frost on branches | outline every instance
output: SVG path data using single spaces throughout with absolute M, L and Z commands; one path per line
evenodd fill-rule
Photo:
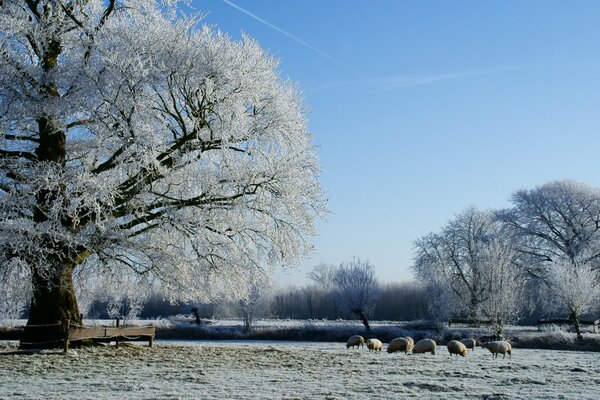
M 498 216 L 523 238 L 521 250 L 529 273 L 540 278 L 548 288 L 546 294 L 565 311 L 574 322 L 576 334 L 581 337 L 579 321 L 597 292 L 600 279 L 600 189 L 575 181 L 561 180 L 552 182 L 530 189 L 521 189 L 512 195 L 513 208 L 499 211 Z
M 3 285 L 26 272 L 33 294 L 29 326 L 80 321 L 74 288 L 106 282 L 134 287 L 141 294 L 157 283 L 172 298 L 200 299 L 209 295 L 234 295 L 252 269 L 294 264 L 309 249 L 315 217 L 325 209 L 318 178 L 319 168 L 297 89 L 277 75 L 277 62 L 248 37 L 238 42 L 207 28 L 196 29 L 196 20 L 170 17 L 168 4 L 158 4 L 150 0 L 0 0 L 0 275 Z
M 472 207 L 466 209 L 446 224 L 440 233 L 431 233 L 415 241 L 416 256 L 412 268 L 417 278 L 428 286 L 434 313 L 438 320 L 454 316 L 466 316 L 473 321 L 488 320 L 492 322 L 495 336 L 501 336 L 504 324 L 517 321 L 523 309 L 523 299 L 525 282 L 517 267 L 517 243 L 515 237 L 500 223 L 494 217 L 492 211 L 483 211 Z

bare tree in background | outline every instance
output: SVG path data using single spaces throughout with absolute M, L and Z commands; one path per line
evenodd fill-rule
M 336 290 L 336 297 L 341 304 L 353 313 L 360 318 L 366 329 L 370 331 L 370 326 L 368 322 L 367 316 L 375 301 L 378 295 L 378 287 L 375 275 L 374 266 L 365 261 L 356 258 L 350 262 L 340 264 L 334 277 L 334 282 Z
M 512 322 L 517 314 L 516 310 L 522 305 L 521 277 L 516 274 L 515 262 L 514 239 L 495 218 L 491 212 L 468 208 L 447 224 L 440 233 L 431 233 L 416 241 L 416 258 L 412 268 L 419 280 L 430 288 L 431 301 L 438 317 L 466 312 L 470 319 L 477 321 L 484 318 L 493 320 L 497 334 L 502 331 L 502 326 L 507 322 Z
M 0 270 L 0 319 L 8 320 L 21 318 L 31 297 L 31 285 L 28 279 L 28 274 L 26 268 L 22 268 L 9 272 Z
M 243 320 L 244 329 L 247 333 L 253 329 L 253 323 L 257 314 L 263 307 L 269 292 L 272 287 L 272 283 L 270 277 L 263 271 L 259 269 L 251 270 L 247 277 L 248 278 L 246 288 L 241 294 L 237 303 L 239 313 Z
M 526 280 L 516 262 L 517 256 L 517 242 L 503 227 L 496 225 L 497 230 L 486 245 L 481 249 L 481 258 L 483 277 L 486 287 L 481 306 L 481 312 L 486 319 L 492 322 L 495 336 L 500 340 L 505 325 L 516 322 L 520 319 L 524 310 Z
M 600 189 L 574 181 L 564 180 L 551 182 L 530 190 L 519 190 L 512 195 L 514 207 L 497 213 L 498 217 L 509 225 L 522 237 L 520 251 L 522 255 L 524 269 L 532 275 L 545 281 L 549 289 L 548 294 L 556 296 L 554 300 L 563 302 L 563 306 L 569 309 L 569 317 L 574 320 L 576 330 L 579 336 L 579 322 L 581 315 L 581 307 L 573 307 L 572 302 L 578 285 L 581 292 L 588 290 L 588 284 L 582 276 L 587 277 L 594 282 L 598 283 L 598 277 L 590 272 L 600 271 Z M 580 297 L 585 297 L 588 293 L 580 293 Z M 556 291 L 551 288 L 556 284 Z
M 305 299 L 306 299 L 310 318 L 314 318 L 317 311 L 317 303 L 321 302 L 324 300 L 329 303 L 328 312 L 335 316 L 338 312 L 338 305 L 335 298 L 335 284 L 334 280 L 337 270 L 337 266 L 331 264 L 321 263 L 313 267 L 312 271 L 307 274 L 308 278 L 315 283 L 303 289 Z
M 497 212 L 497 217 L 515 229 L 516 233 L 523 237 L 520 250 L 525 258 L 528 271 L 537 276 L 543 275 L 545 262 L 549 262 L 566 260 L 572 263 L 574 268 L 585 265 L 595 270 L 600 268 L 600 189 L 574 181 L 565 180 L 551 182 L 529 190 L 525 189 L 516 191 L 512 196 L 513 208 Z
M 581 315 L 591 310 L 600 295 L 600 285 L 598 279 L 598 272 L 590 270 L 589 266 L 576 267 L 568 260 L 560 260 L 547 264 L 544 276 L 548 295 L 546 304 L 551 310 L 566 309 L 573 322 L 577 336 L 581 339 L 580 323 Z
M 307 274 L 308 278 L 310 279 L 321 288 L 326 291 L 331 290 L 335 285 L 334 281 L 337 270 L 337 266 L 329 264 L 321 263 L 313 267 L 312 271 Z
M 460 306 L 464 309 L 470 318 L 477 322 L 481 317 L 481 307 L 486 289 L 481 252 L 490 240 L 490 230 L 494 222 L 490 213 L 478 210 L 470 207 L 448 223 L 439 234 L 431 233 L 415 242 L 417 252 L 413 269 L 418 279 L 424 282 L 441 279 L 452 292 Z

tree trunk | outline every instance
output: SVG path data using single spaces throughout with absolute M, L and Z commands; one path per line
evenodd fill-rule
M 69 320 L 71 324 L 79 325 L 82 323 L 76 298 L 72 279 L 73 263 L 63 264 L 49 277 L 43 276 L 34 267 L 32 273 L 33 298 L 32 296 L 29 318 L 20 343 L 20 348 L 53 348 L 62 347 L 65 334 L 64 328 Z
M 573 326 L 577 335 L 577 338 L 581 340 L 582 336 L 580 329 L 580 316 L 575 310 L 571 310 L 568 319 L 573 322 Z
M 361 320 L 367 331 L 371 332 L 371 329 L 367 319 L 363 311 L 364 310 L 358 309 L 354 309 L 356 310 L 352 310 L 354 314 L 356 314 Z
M 502 321 L 498 319 L 498 320 L 495 321 L 495 332 L 496 340 L 502 340 L 503 336 L 502 337 L 503 327 Z
M 580 328 L 580 315 L 574 312 L 573 313 L 573 322 L 576 334 L 578 339 L 582 339 L 582 334 Z
M 196 320 L 196 324 L 199 325 L 201 324 L 201 320 L 198 307 L 193 307 L 192 306 L 191 311 L 194 315 Z

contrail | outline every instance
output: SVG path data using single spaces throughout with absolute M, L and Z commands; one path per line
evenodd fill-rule
M 222 0 L 223 2 L 245 14 L 269 27 L 273 29 L 295 41 L 308 48 L 348 70 L 354 73 L 360 73 L 350 66 L 310 44 L 298 37 L 278 27 L 256 15 L 245 9 L 237 5 L 229 0 Z
M 327 83 L 312 89 L 318 90 L 354 86 L 361 86 L 378 88 L 384 90 L 392 90 L 405 87 L 418 86 L 433 84 L 440 82 L 463 79 L 478 76 L 503 73 L 505 72 L 519 71 L 537 69 L 533 66 L 507 66 L 477 69 L 458 72 L 427 75 L 422 74 L 418 75 L 391 76 L 380 78 L 370 78 L 359 80 L 352 80 Z

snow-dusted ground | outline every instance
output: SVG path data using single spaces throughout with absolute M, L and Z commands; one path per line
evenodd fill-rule
M 48 351 L 32 354 L 13 352 L 16 342 L 0 344 L 0 399 L 230 399 L 360 399 L 431 398 L 460 399 L 466 398 L 509 399 L 597 399 L 600 393 L 600 359 L 597 353 L 515 349 L 512 359 L 493 359 L 487 350 L 479 348 L 464 358 L 451 358 L 444 347 L 439 348 L 438 354 L 415 355 L 371 353 L 366 350 L 348 350 L 340 343 L 272 342 L 197 342 L 187 345 L 183 342 L 158 342 L 154 348 L 138 345 L 126 345 L 117 349 L 113 346 L 73 350 L 66 354 Z

